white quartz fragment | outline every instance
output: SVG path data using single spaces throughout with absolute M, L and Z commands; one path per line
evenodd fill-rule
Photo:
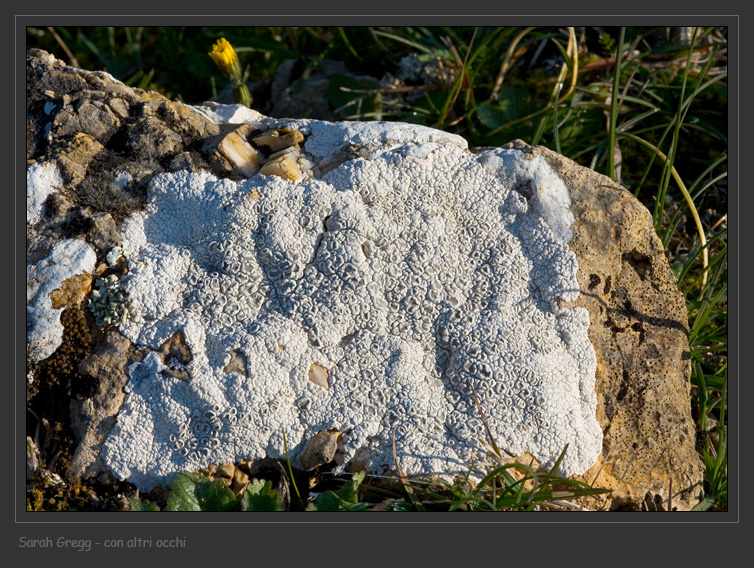
M 566 475 L 585 472 L 600 455 L 602 434 L 596 419 L 595 353 L 587 334 L 589 319 L 586 310 L 559 308 L 557 299 L 574 299 L 578 294 L 576 257 L 568 248 L 572 220 L 567 189 L 544 161 L 524 160 L 518 151 L 497 149 L 471 154 L 461 138 L 431 129 L 395 123 L 329 123 L 313 121 L 285 121 L 307 135 L 303 150 L 317 163 L 352 143 L 370 147 L 369 155 L 340 163 L 321 177 L 294 181 L 259 174 L 239 183 L 205 173 L 176 172 L 153 177 L 146 209 L 131 216 L 122 227 L 130 271 L 123 281 L 130 317 L 119 328 L 132 342 L 155 351 L 129 369 L 128 397 L 101 454 L 113 473 L 145 490 L 169 481 L 178 471 L 249 458 L 284 457 L 283 430 L 295 466 L 306 442 L 321 430 L 344 431 L 340 468 L 355 457 L 374 473 L 392 465 L 393 432 L 400 466 L 409 473 L 455 475 L 484 456 L 484 428 L 470 390 L 472 383 L 498 444 L 514 455 L 528 451 L 549 468 L 569 443 L 560 471 Z M 187 381 L 175 378 L 156 351 L 180 330 L 191 353 Z

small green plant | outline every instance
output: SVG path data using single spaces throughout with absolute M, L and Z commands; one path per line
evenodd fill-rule
M 603 55 L 608 56 L 612 55 L 615 51 L 616 43 L 614 39 L 608 34 L 603 32 L 604 33 L 600 33 L 598 40 Z
M 476 406 L 490 442 L 489 454 L 497 465 L 491 468 L 475 486 L 468 483 L 475 464 L 470 466 L 465 479 L 459 484 L 442 483 L 444 491 L 422 491 L 412 486 L 398 465 L 394 450 L 394 457 L 400 478 L 416 511 L 443 505 L 450 511 L 524 511 L 554 509 L 580 508 L 567 500 L 582 497 L 594 497 L 608 493 L 608 489 L 596 488 L 583 482 L 566 478 L 555 474 L 568 449 L 566 445 L 550 471 L 545 473 L 536 471 L 529 465 L 506 460 L 492 435 L 473 385 L 469 383 Z M 419 494 L 425 494 L 425 499 L 420 498 Z
M 212 480 L 205 476 L 192 472 L 180 472 L 170 487 L 170 493 L 165 511 L 283 511 L 283 506 L 279 494 L 271 488 L 270 482 L 256 479 L 249 484 L 243 494 L 238 498 L 218 479 Z M 157 505 L 143 500 L 131 498 L 130 502 L 132 511 L 159 511 Z
M 306 509 L 308 511 L 367 511 L 372 505 L 368 503 L 359 503 L 358 496 L 358 490 L 365 477 L 365 473 L 361 472 L 353 475 L 351 479 L 347 481 L 341 489 L 336 492 L 328 490 L 318 495 L 313 503 L 309 503 Z
M 110 274 L 108 277 L 97 279 L 95 283 L 96 288 L 92 290 L 90 304 L 90 310 L 96 318 L 96 324 L 101 327 L 116 326 L 120 324 L 127 316 L 126 298 L 124 293 L 120 287 L 118 277 L 114 274 Z
M 231 490 L 224 486 L 220 479 L 212 480 L 199 474 L 186 472 L 180 472 L 171 486 L 171 490 L 167 504 L 167 511 L 229 511 L 240 510 L 240 504 Z
M 131 498 L 130 501 L 131 511 L 140 512 L 155 512 L 159 511 L 159 507 L 155 504 L 145 500 L 141 500 L 136 498 Z
M 283 511 L 283 506 L 279 494 L 271 488 L 270 482 L 255 479 L 247 488 L 241 499 L 241 510 L 246 511 Z

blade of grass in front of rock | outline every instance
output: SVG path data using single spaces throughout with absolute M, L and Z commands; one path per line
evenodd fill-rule
M 621 181 L 616 178 L 615 161 L 616 129 L 618 109 L 619 90 L 620 84 L 621 66 L 626 27 L 621 27 L 616 50 L 614 76 L 609 117 L 608 140 L 608 160 L 607 175 L 617 182 Z

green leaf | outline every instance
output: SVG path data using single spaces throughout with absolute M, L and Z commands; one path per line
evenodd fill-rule
M 167 511 L 200 511 L 201 507 L 197 496 L 195 492 L 197 485 L 203 478 L 196 474 L 188 472 L 180 472 L 174 481 L 171 485 L 171 492 L 168 499 L 167 506 Z
M 238 501 L 233 493 L 229 488 L 225 487 L 221 480 L 216 479 L 207 486 L 197 486 L 200 506 L 203 511 L 232 511 L 239 510 L 240 506 Z
M 443 49 L 436 49 L 428 53 L 416 55 L 419 62 L 432 62 L 438 59 L 451 60 L 454 58 L 452 53 L 449 49 L 445 48 Z
M 360 472 L 355 474 L 341 489 L 336 492 L 328 490 L 318 495 L 314 503 L 310 503 L 305 510 L 309 511 L 364 511 L 370 509 L 371 503 L 358 503 L 358 488 L 365 476 L 365 472 Z
M 239 509 L 239 504 L 231 490 L 225 487 L 220 480 L 211 481 L 207 478 L 198 474 L 189 472 L 180 472 L 172 484 L 167 506 L 167 511 L 229 511 Z
M 477 117 L 483 125 L 492 131 L 529 113 L 528 103 L 529 97 L 529 93 L 528 89 L 520 88 L 504 88 L 500 91 L 498 104 L 494 105 L 487 102 L 482 103 L 476 110 Z
M 130 500 L 131 511 L 140 511 L 138 512 L 147 511 L 159 511 L 159 507 L 155 504 L 148 501 L 132 498 Z
M 365 477 L 365 472 L 360 472 L 353 475 L 351 479 L 337 492 L 337 495 L 347 502 L 354 503 L 354 504 L 358 503 L 358 489 Z
M 255 479 L 248 487 L 242 498 L 241 506 L 243 511 L 283 511 L 283 506 L 279 494 L 271 488 L 271 483 L 268 481 L 263 481 Z
M 715 503 L 714 497 L 706 496 L 700 502 L 691 509 L 691 511 L 705 511 L 713 507 Z

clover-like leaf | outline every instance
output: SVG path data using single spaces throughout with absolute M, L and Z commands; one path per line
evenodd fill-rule
M 220 480 L 212 481 L 205 477 L 195 473 L 187 472 L 180 472 L 172 484 L 167 506 L 167 511 L 227 511 L 238 510 L 239 504 L 231 490 L 224 486 Z
M 277 492 L 272 489 L 269 481 L 263 481 L 256 479 L 248 486 L 242 498 L 241 507 L 243 511 L 283 511 L 283 505 Z

